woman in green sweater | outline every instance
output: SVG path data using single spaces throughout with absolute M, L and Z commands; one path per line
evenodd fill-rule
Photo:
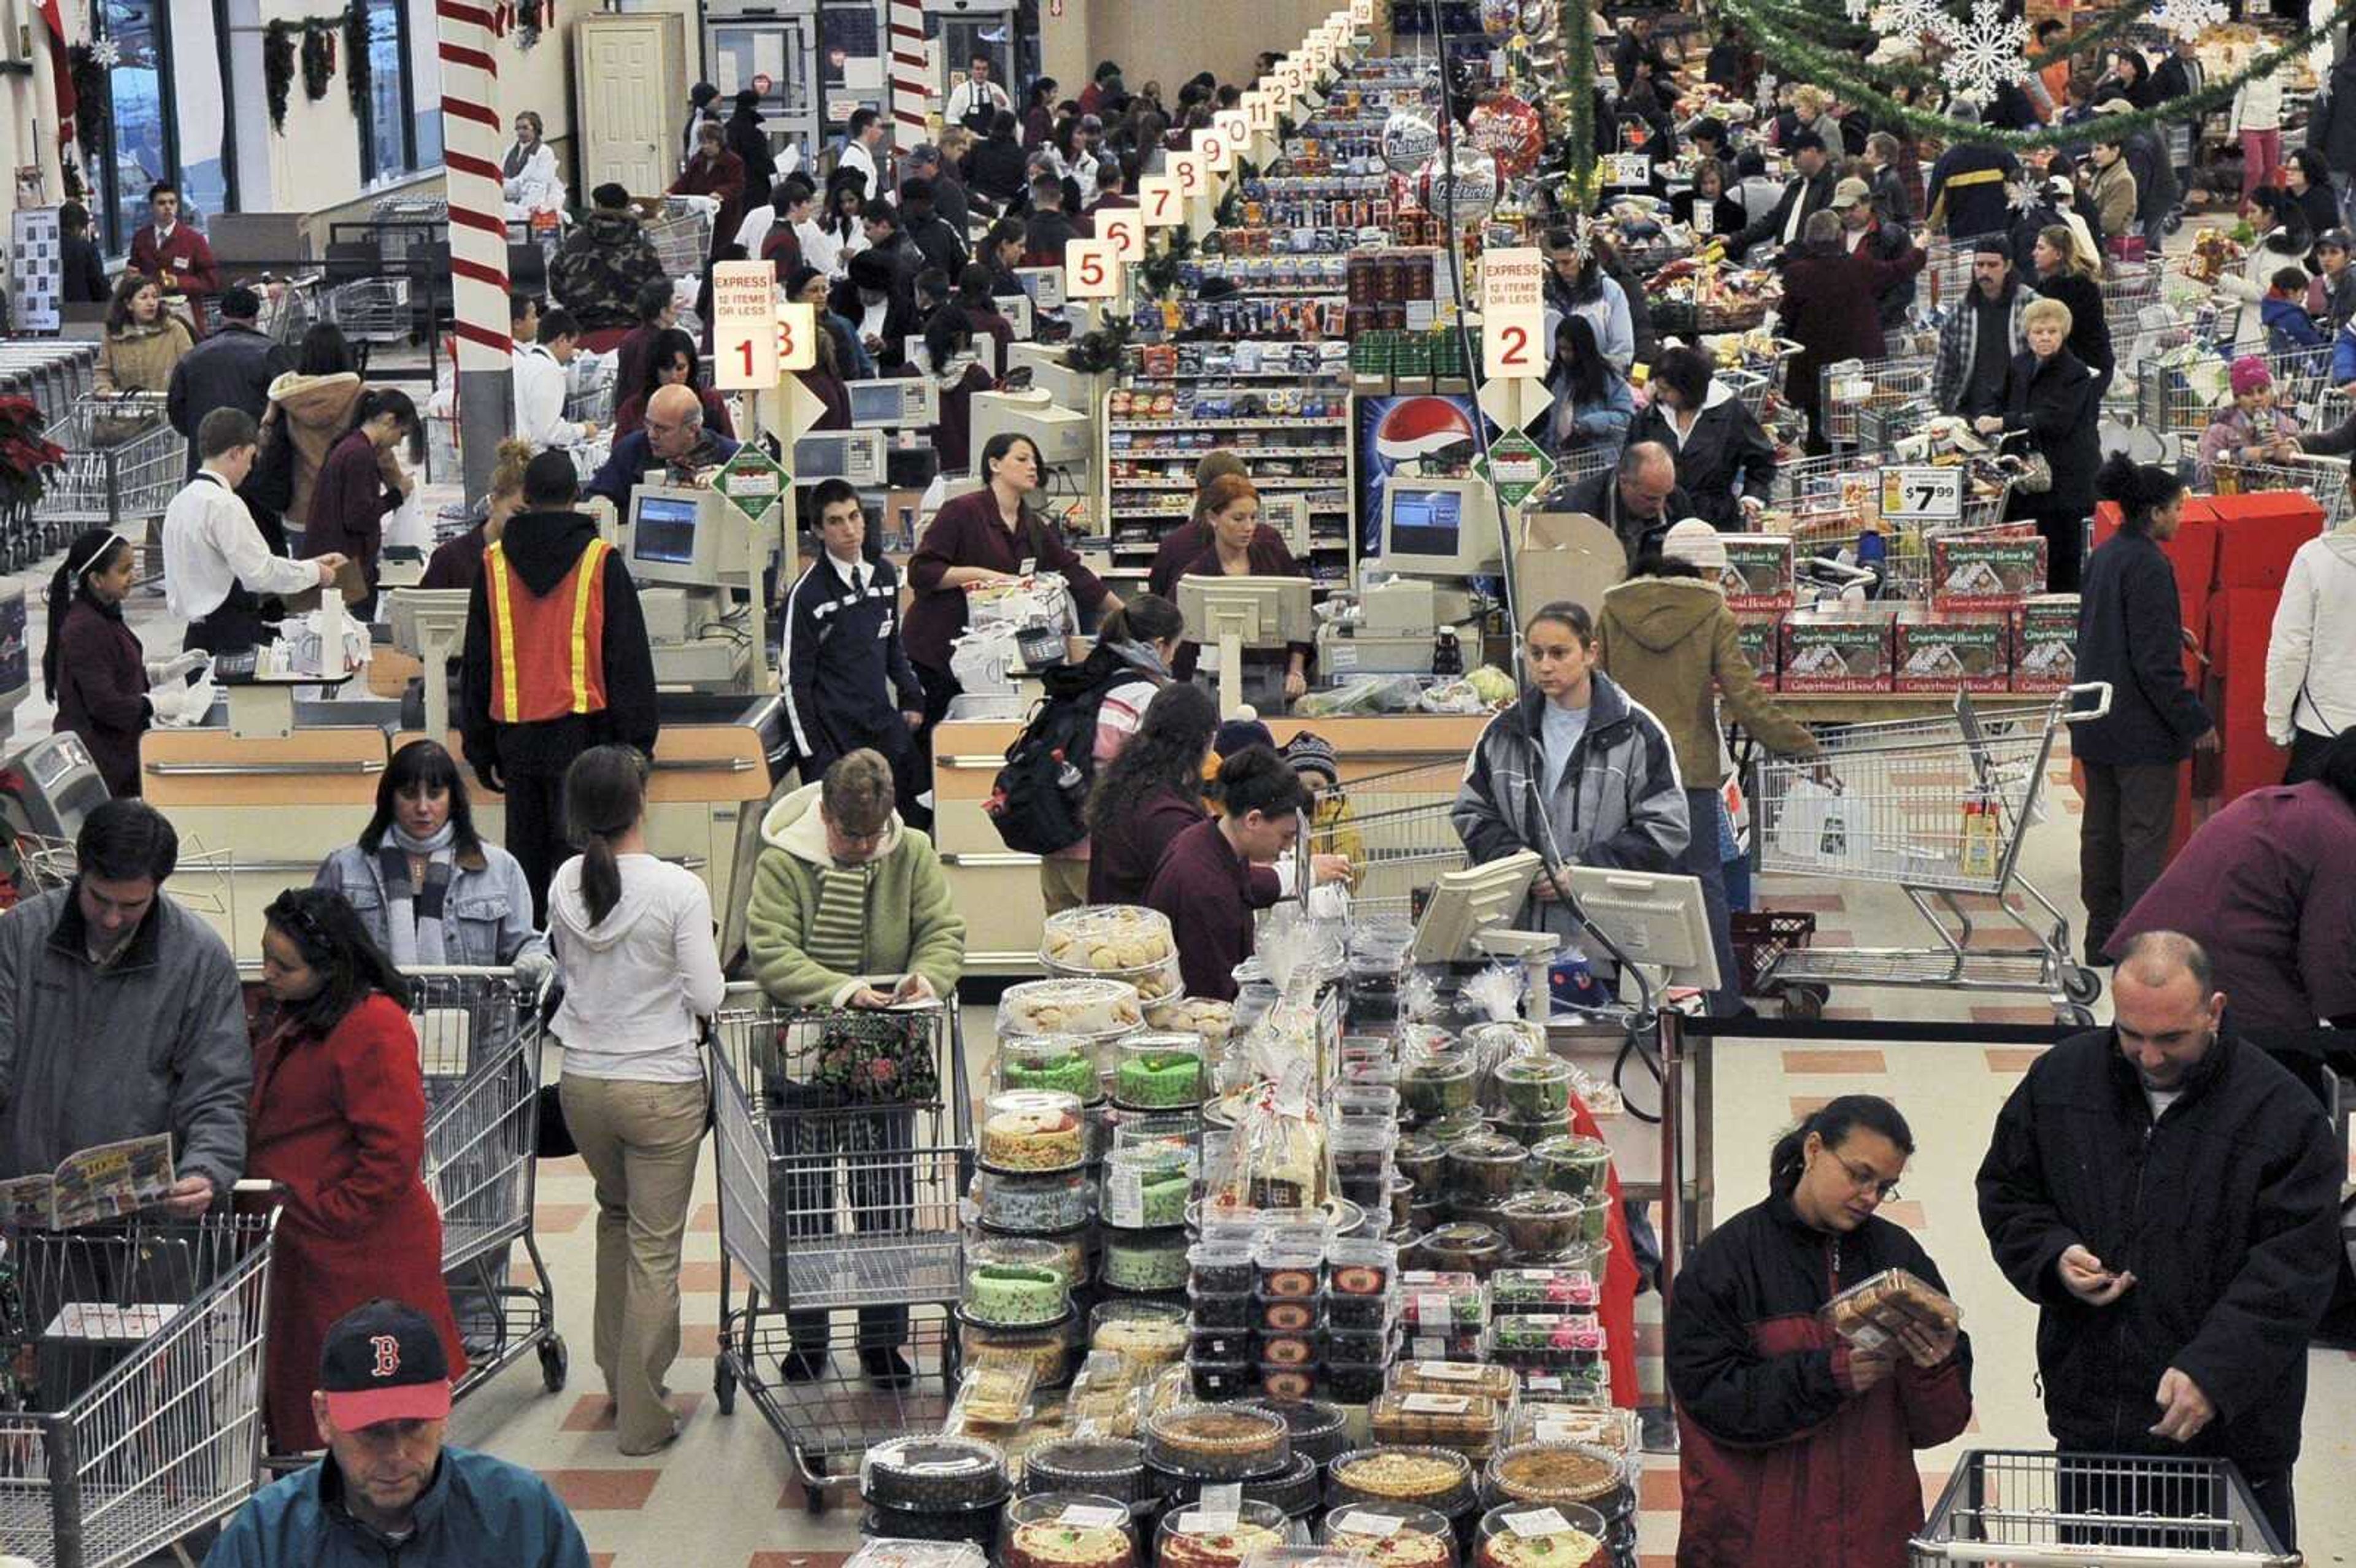
M 748 914 L 747 949 L 755 977 L 776 1002 L 795 1008 L 872 1011 L 926 1001 L 952 1005 L 965 952 L 965 922 L 954 908 L 938 855 L 925 834 L 905 827 L 896 815 L 891 765 L 879 752 L 861 748 L 838 758 L 819 782 L 786 796 L 766 816 Z M 918 1111 L 940 1111 L 942 1065 L 931 1058 L 937 1033 L 927 1015 L 892 1014 L 866 1025 L 814 1023 L 786 1031 L 781 1069 L 770 1084 L 779 1110 L 837 1114 L 796 1116 L 798 1154 L 849 1154 L 851 1226 L 863 1239 L 905 1231 L 913 1222 L 915 1124 Z M 900 1350 L 909 1329 L 905 1306 L 861 1307 L 857 1348 L 867 1377 L 885 1386 L 905 1386 L 912 1373 Z M 787 1223 L 797 1240 L 830 1236 L 836 1206 L 831 1158 L 798 1161 Z M 787 1313 L 793 1349 L 781 1364 L 787 1381 L 811 1381 L 825 1373 L 830 1350 L 829 1314 L 817 1310 Z M 909 1159 L 877 1158 L 903 1150 Z

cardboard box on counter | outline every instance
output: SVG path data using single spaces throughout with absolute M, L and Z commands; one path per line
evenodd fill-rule
M 1980 693 L 2008 691 L 2011 662 L 2011 625 L 2007 616 L 1989 614 L 1966 614 L 1914 609 L 1900 613 L 1896 622 L 1893 651 L 1894 689 L 1900 692 L 1945 692 L 1960 688 Z
M 2047 580 L 2045 540 L 2034 535 L 1951 535 L 1932 539 L 1932 598 L 1933 609 L 2007 613 L 2043 589 Z
M 1738 637 L 1743 654 L 1750 662 L 1760 684 L 1770 691 L 1780 688 L 1780 615 L 1737 615 Z
M 1893 689 L 1893 613 L 1888 610 L 1795 611 L 1783 618 L 1780 639 L 1781 663 L 1780 690 L 1789 692 L 1871 692 Z
M 1612 530 L 1598 518 L 1580 513 L 1530 513 L 1524 525 L 1515 552 L 1516 602 L 1525 618 L 1545 603 L 1566 600 L 1593 608 L 1601 605 L 1603 592 L 1626 578 L 1626 551 Z
M 2010 679 L 2012 691 L 2029 693 L 2051 692 L 2064 689 L 2074 682 L 2080 600 L 2077 594 L 2041 594 L 2029 596 L 2010 616 L 2012 649 Z
M 1728 560 L 1719 578 L 1729 606 L 1739 613 L 1791 609 L 1795 600 L 1794 544 L 1789 535 L 1724 533 L 1720 537 Z

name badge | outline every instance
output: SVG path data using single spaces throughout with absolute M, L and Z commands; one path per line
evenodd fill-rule
M 1028 577 L 1035 574 L 1037 568 L 1037 559 L 1025 557 L 1022 561 L 1018 571 L 1018 575 Z

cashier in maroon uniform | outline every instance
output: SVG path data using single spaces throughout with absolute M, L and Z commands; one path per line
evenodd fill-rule
M 184 300 L 197 332 L 203 332 L 201 298 L 220 292 L 220 283 L 214 257 L 204 236 L 182 219 L 179 187 L 167 181 L 159 181 L 149 188 L 151 222 L 136 230 L 132 240 L 129 264 L 133 270 L 156 279 L 167 303 Z
M 1290 765 L 1269 745 L 1250 745 L 1225 760 L 1216 777 L 1221 814 L 1185 829 L 1169 842 L 1147 891 L 1145 903 L 1170 917 L 1186 995 L 1233 1001 L 1239 990 L 1232 970 L 1254 952 L 1254 910 L 1274 901 L 1275 879 L 1251 876 L 1253 866 L 1269 866 L 1292 848 L 1312 797 Z
M 1937 1327 L 1945 1285 L 1912 1233 L 1881 1217 L 1915 1147 L 1906 1120 L 1890 1102 L 1865 1094 L 1835 1098 L 1778 1140 L 1771 1156 L 1771 1195 L 1711 1232 L 1692 1253 L 1675 1279 L 1665 1344 L 1666 1373 L 1679 1415 L 1682 1516 L 1677 1568 L 1786 1568 L 1793 1564 L 1902 1565 L 1925 1513 L 1912 1452 L 1954 1439 L 1971 1417 L 1969 1342 L 1954 1326 Z M 1912 1275 L 1868 1324 L 1856 1309 L 1825 1313 L 1837 1296 L 1895 1268 Z

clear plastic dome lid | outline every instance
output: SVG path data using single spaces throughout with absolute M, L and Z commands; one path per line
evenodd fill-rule
M 1360 1554 L 1376 1568 L 1451 1568 L 1456 1561 L 1455 1531 L 1450 1519 L 1434 1509 L 1415 1503 L 1358 1502 L 1336 1508 L 1327 1514 L 1320 1534 L 1323 1542 Z
M 1530 1442 L 1504 1448 L 1490 1460 L 1485 1479 L 1500 1501 L 1558 1506 L 1571 1504 L 1604 1508 L 1629 1482 L 1628 1456 L 1602 1446 L 1583 1442 Z
M 1238 1568 L 1258 1552 L 1285 1545 L 1290 1538 L 1287 1516 L 1272 1503 L 1250 1499 L 1235 1499 L 1233 1504 L 1199 1499 L 1173 1508 L 1163 1515 L 1156 1537 L 1156 1562 L 1160 1568 Z
M 1001 1090 L 1062 1092 L 1091 1104 L 1103 1097 L 1105 1056 L 1101 1041 L 1086 1035 L 1047 1034 L 1007 1039 L 1000 1042 L 993 1074 L 996 1086 Z
M 1115 1039 L 1142 1025 L 1141 1004 L 1137 987 L 1122 980 L 1090 977 L 1057 977 L 1020 983 L 1009 987 L 1001 997 L 995 1019 L 999 1037 L 1076 1034 Z
M 1014 1173 L 1059 1171 L 1076 1168 L 1085 1161 L 1087 1136 L 1083 1106 L 1077 1096 L 1049 1090 L 1002 1091 L 985 1099 L 979 1137 L 980 1162 L 997 1170 Z
M 873 1505 L 910 1509 L 939 1509 L 951 1510 L 990 1506 L 1006 1496 L 1007 1470 L 1003 1452 L 996 1445 L 975 1439 L 938 1435 L 913 1435 L 888 1439 L 867 1449 L 861 1461 L 860 1485 L 862 1499 Z
M 1116 1149 L 1106 1162 L 1101 1216 L 1107 1226 L 1132 1230 L 1184 1224 L 1186 1206 L 1193 1190 L 1196 1160 L 1192 1151 L 1159 1144 Z
M 1290 1458 L 1289 1432 L 1283 1421 L 1266 1411 L 1240 1404 L 1219 1405 L 1191 1403 L 1165 1409 L 1149 1418 L 1143 1436 L 1147 1462 L 1173 1474 L 1203 1479 L 1243 1479 L 1280 1470 Z
M 1572 1503 L 1539 1505 L 1509 1503 L 1491 1509 L 1479 1520 L 1475 1558 L 1479 1568 L 1602 1568 L 1611 1562 L 1606 1521 L 1595 1509 Z
M 1150 908 L 1130 905 L 1086 905 L 1049 916 L 1044 923 L 1040 956 L 1044 962 L 1067 969 L 1103 972 L 1140 969 L 1162 964 L 1176 955 L 1172 923 L 1166 915 Z
M 1197 1107 L 1205 1097 L 1208 1080 L 1205 1048 L 1199 1035 L 1160 1031 L 1132 1034 L 1119 1041 L 1113 1081 L 1113 1098 L 1121 1105 L 1148 1111 Z
M 1413 1502 L 1452 1516 L 1476 1500 L 1476 1477 L 1472 1463 L 1462 1454 L 1442 1447 L 1393 1445 L 1358 1450 L 1337 1457 L 1329 1467 L 1327 1499 L 1329 1510 L 1360 1503 Z
M 990 1568 L 983 1548 L 969 1541 L 941 1541 L 896 1538 L 868 1538 L 847 1558 L 843 1568 Z
M 1017 1499 L 1007 1506 L 1001 1534 L 1001 1568 L 1135 1568 L 1137 1552 L 1130 1507 L 1120 1499 L 1090 1492 L 1040 1492 Z

